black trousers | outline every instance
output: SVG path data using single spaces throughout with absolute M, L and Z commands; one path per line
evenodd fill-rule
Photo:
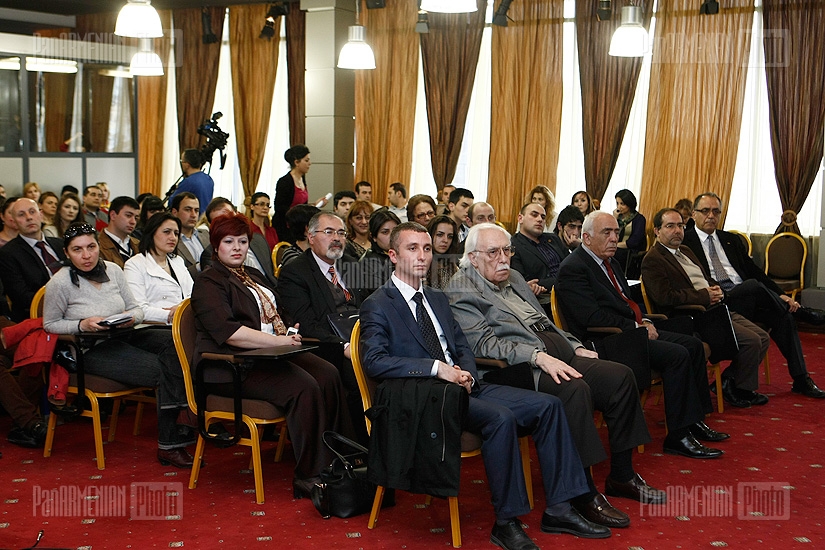
M 731 311 L 735 311 L 751 321 L 764 324 L 770 328 L 770 336 L 776 344 L 783 356 L 787 360 L 789 373 L 795 379 L 807 376 L 807 370 L 795 320 L 789 310 L 788 306 L 777 294 L 755 279 L 748 279 L 727 293 L 725 300 Z

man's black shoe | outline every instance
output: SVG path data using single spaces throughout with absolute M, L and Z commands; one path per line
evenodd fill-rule
M 808 375 L 804 380 L 798 381 L 794 381 L 792 388 L 792 392 L 799 393 L 805 396 L 813 398 L 818 398 L 820 399 L 825 398 L 825 392 L 818 387 Z
M 797 320 L 812 325 L 820 325 L 825 324 L 825 310 L 806 307 L 799 307 L 794 314 Z
M 663 446 L 663 453 L 684 456 L 689 458 L 704 459 L 709 459 L 721 457 L 724 453 L 720 450 L 712 448 L 706 447 L 696 440 L 694 436 L 689 433 L 683 437 L 678 439 L 669 434 L 665 439 Z
M 37 448 L 40 446 L 35 436 L 22 428 L 18 427 L 13 427 L 8 434 L 8 441 L 13 444 L 27 448 Z
M 689 427 L 690 433 L 698 440 L 702 441 L 717 442 L 731 438 L 729 434 L 713 430 L 702 421 L 701 421 L 694 424 Z
M 628 515 L 612 506 L 603 494 L 597 492 L 593 498 L 585 502 L 575 502 L 571 504 L 584 518 L 594 523 L 608 527 L 615 528 L 624 528 L 630 526 L 630 519 Z
M 498 523 L 494 524 L 490 538 L 490 542 L 498 546 L 507 550 L 539 550 L 539 548 L 527 535 L 521 527 L 521 523 L 517 518 L 502 525 Z
M 730 378 L 723 378 L 722 383 L 722 395 L 725 402 L 732 406 L 740 408 L 749 408 L 751 405 L 750 401 L 742 398 L 739 393 L 732 379 Z M 711 387 L 715 390 L 715 384 Z
M 611 536 L 611 530 L 608 528 L 589 521 L 580 515 L 576 510 L 571 507 L 568 512 L 561 516 L 552 516 L 544 512 L 541 523 L 541 530 L 546 533 L 552 533 L 556 534 L 565 533 L 584 538 L 607 538 Z
M 739 397 L 749 402 L 753 406 L 761 406 L 766 404 L 770 401 L 766 395 L 751 390 L 747 390 L 737 389 Z

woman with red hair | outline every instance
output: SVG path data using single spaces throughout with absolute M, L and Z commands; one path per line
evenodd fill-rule
M 276 292 L 258 270 L 244 265 L 252 233 L 248 219 L 242 215 L 227 214 L 213 218 L 210 227 L 210 241 L 213 248 L 213 265 L 197 277 L 192 293 L 191 304 L 197 320 L 196 363 L 203 371 L 208 393 L 229 396 L 233 395 L 232 377 L 229 371 L 209 360 L 201 359 L 203 353 L 233 353 L 239 350 L 301 344 L 301 334 L 287 335 L 287 324 L 278 311 Z M 293 491 L 296 498 L 309 495 L 309 490 L 319 479 L 320 470 L 332 460 L 320 436 L 327 430 L 351 433 L 352 428 L 343 403 L 345 395 L 337 368 L 309 352 L 293 356 L 286 360 L 257 365 L 245 374 L 242 384 L 243 398 L 267 401 L 286 411 L 287 423 L 297 463 L 294 474 Z

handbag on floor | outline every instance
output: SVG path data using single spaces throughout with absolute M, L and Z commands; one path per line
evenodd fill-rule
M 357 443 L 335 432 L 325 431 L 322 437 L 324 443 L 335 455 L 330 465 L 320 473 L 321 483 L 315 485 L 311 491 L 311 501 L 324 519 L 334 516 L 341 518 L 347 518 L 366 513 L 371 509 L 377 486 L 367 480 L 367 465 L 368 449 Z

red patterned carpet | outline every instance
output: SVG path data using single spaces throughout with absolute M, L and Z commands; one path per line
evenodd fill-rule
M 86 418 L 58 427 L 52 458 L 42 458 L 42 451 L 22 449 L 0 440 L 3 457 L 0 461 L 0 548 L 30 547 L 41 529 L 45 532 L 39 548 L 327 548 L 358 549 L 451 547 L 447 502 L 437 500 L 426 509 L 420 496 L 398 492 L 396 507 L 383 510 L 376 530 L 366 529 L 367 517 L 322 520 L 309 501 L 291 499 L 292 459 L 288 451 L 282 463 L 273 464 L 274 446 L 264 452 L 266 504 L 255 505 L 253 476 L 247 469 L 250 454 L 246 448 L 208 449 L 198 488 L 188 490 L 188 472 L 161 466 L 154 457 L 156 446 L 152 413 L 145 415 L 143 435 L 131 436 L 130 424 L 134 409 L 130 409 L 120 424 L 116 441 L 105 445 L 106 470 L 96 470 L 91 425 Z M 822 496 L 825 485 L 825 429 L 822 425 L 825 403 L 791 394 L 788 372 L 776 348 L 771 346 L 772 385 L 759 387 L 772 398 L 767 406 L 745 410 L 729 408 L 708 418 L 711 427 L 732 433 L 732 440 L 719 445 L 727 452 L 721 460 L 700 461 L 660 454 L 664 433 L 662 407 L 649 402 L 645 410 L 654 441 L 635 461 L 636 468 L 652 485 L 669 491 L 669 506 L 645 508 L 632 501 L 612 498 L 612 503 L 632 516 L 629 529 L 615 530 L 611 539 L 596 541 L 541 534 L 539 527 L 543 503 L 539 469 L 533 460 L 537 509 L 523 519 L 529 533 L 541 547 L 657 549 L 726 547 L 749 548 L 825 548 Z M 494 548 L 488 541 L 493 518 L 480 457 L 464 460 L 460 504 L 464 548 Z M 825 334 L 803 334 L 803 344 L 813 378 L 825 386 Z M 607 465 L 595 468 L 596 483 L 602 486 Z M 0 417 L 0 434 L 10 429 L 9 417 Z M 96 499 L 84 499 L 82 491 L 98 494 Z M 129 508 L 134 483 L 136 508 Z M 179 482 L 180 493 L 166 493 L 163 488 L 174 490 Z M 159 494 L 146 490 L 161 487 Z M 55 495 L 62 506 L 54 507 Z

